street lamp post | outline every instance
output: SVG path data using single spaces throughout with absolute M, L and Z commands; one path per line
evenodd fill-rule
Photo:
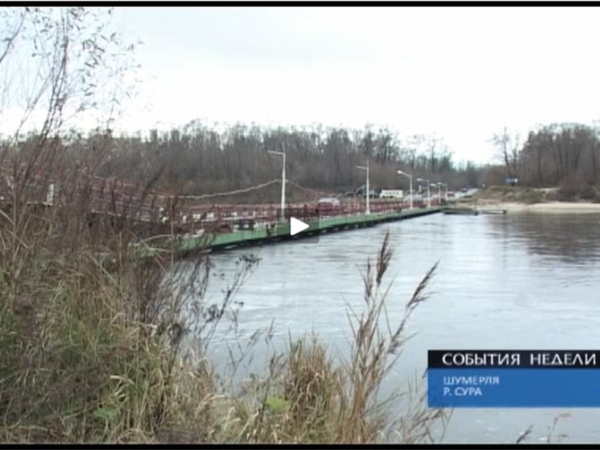
M 423 182 L 427 183 L 427 187 L 428 203 L 428 208 L 431 208 L 431 203 L 430 188 L 430 184 L 431 186 L 430 180 L 421 178 L 417 178 L 418 183 L 419 182 Z
M 286 156 L 285 152 L 269 151 L 269 153 L 279 155 L 283 157 L 282 178 L 281 201 L 281 221 L 285 223 L 285 213 L 284 215 L 285 207 L 285 198 L 286 176 Z
M 439 182 L 438 185 L 440 186 L 444 186 L 445 198 L 446 202 L 448 199 L 448 185 L 445 183 Z
M 434 184 L 433 182 L 430 186 L 438 189 L 438 201 L 441 206 L 441 190 L 440 183 Z
M 366 215 L 370 215 L 369 200 L 370 196 L 369 181 L 369 161 L 367 160 L 366 166 L 355 166 L 359 169 L 367 171 L 366 172 Z
M 413 183 L 412 170 L 410 173 L 406 173 L 400 170 L 398 170 L 397 173 L 408 177 L 410 182 L 410 210 L 414 209 L 413 208 Z

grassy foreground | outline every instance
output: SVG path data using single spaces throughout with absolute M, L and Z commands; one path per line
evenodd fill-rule
M 141 261 L 130 259 L 129 245 L 136 237 L 125 221 L 86 220 L 89 204 L 84 195 L 74 195 L 57 207 L 40 211 L 29 207 L 16 191 L 9 206 L 0 211 L 0 443 L 85 443 L 143 442 L 262 443 L 304 442 L 311 443 L 421 442 L 433 440 L 430 431 L 436 422 L 446 423 L 442 411 L 425 409 L 422 397 L 378 399 L 378 389 L 396 361 L 405 340 L 405 326 L 413 311 L 426 299 L 425 289 L 436 268 L 426 275 L 406 304 L 405 317 L 386 317 L 384 277 L 392 255 L 386 238 L 374 262 L 369 262 L 364 277 L 364 310 L 348 312 L 353 336 L 350 358 L 342 360 L 329 354 L 324 343 L 312 336 L 290 344 L 286 352 L 273 355 L 262 376 L 245 383 L 243 389 L 218 377 L 206 357 L 212 334 L 234 305 L 234 295 L 257 260 L 244 256 L 228 290 L 219 304 L 206 304 L 202 298 L 213 270 L 206 254 L 182 264 L 170 256 Z M 201 344 L 192 355 L 182 343 L 192 338 Z M 399 407 L 406 413 L 399 417 L 390 410 Z

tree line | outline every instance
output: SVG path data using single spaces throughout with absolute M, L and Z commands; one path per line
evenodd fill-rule
M 523 141 L 518 135 L 505 130 L 494 135 L 492 139 L 497 152 L 497 157 L 501 164 L 488 178 L 491 184 L 500 184 L 504 178 L 518 178 L 520 185 L 541 188 L 566 186 L 583 189 L 587 186 L 597 185 L 600 175 L 600 128 L 595 125 L 572 123 L 546 124 L 535 130 L 530 131 Z
M 131 136 L 110 137 L 111 159 L 103 168 L 104 175 L 114 174 L 126 178 L 146 177 L 159 167 L 166 167 L 168 176 L 162 180 L 162 187 L 172 186 L 175 179 L 180 193 L 188 195 L 205 194 L 241 189 L 280 178 L 281 159 L 268 151 L 285 152 L 287 178 L 307 188 L 334 193 L 353 192 L 365 185 L 365 172 L 356 168 L 370 162 L 370 185 L 375 189 L 409 189 L 409 179 L 397 174 L 398 169 L 435 182 L 446 182 L 450 190 L 506 184 L 509 179 L 517 179 L 520 186 L 536 188 L 557 187 L 578 191 L 597 184 L 600 177 L 600 126 L 576 123 L 546 124 L 530 131 L 524 139 L 506 129 L 492 136 L 497 158 L 495 163 L 480 165 L 470 162 L 458 164 L 442 139 L 436 136 L 416 135 L 404 136 L 394 129 L 367 126 L 361 129 L 317 126 L 310 128 L 271 128 L 256 126 L 235 125 L 219 129 L 195 121 L 184 127 L 167 132 L 151 131 L 147 137 Z M 254 199 L 276 200 L 279 192 L 278 185 Z M 77 145 L 87 145 L 81 139 Z
M 366 127 L 362 129 L 329 128 L 318 126 L 311 128 L 273 128 L 239 125 L 219 128 L 196 122 L 168 132 L 149 131 L 146 136 L 114 135 L 108 131 L 85 135 L 73 132 L 60 139 L 58 151 L 69 164 L 90 166 L 96 175 L 116 178 L 135 183 L 141 183 L 161 172 L 156 188 L 182 195 L 202 195 L 239 190 L 281 179 L 282 159 L 269 151 L 286 152 L 286 177 L 290 182 L 289 192 L 292 198 L 303 194 L 296 186 L 322 193 L 338 194 L 355 192 L 365 185 L 365 172 L 356 168 L 369 162 L 371 189 L 409 189 L 409 179 L 396 173 L 399 169 L 413 173 L 415 190 L 417 185 L 416 178 L 420 177 L 448 184 L 451 190 L 477 183 L 480 177 L 473 175 L 481 170 L 473 164 L 459 165 L 454 162 L 453 156 L 441 139 L 430 136 L 418 136 L 402 137 L 397 131 L 387 128 Z M 260 201 L 274 201 L 278 199 L 280 185 L 273 185 L 242 198 Z M 36 140 L 33 136 L 20 142 L 21 149 L 33 147 Z
M 235 125 L 220 128 L 197 122 L 166 132 L 152 130 L 146 135 L 113 135 L 109 130 L 85 135 L 73 131 L 53 140 L 53 153 L 65 164 L 88 167 L 95 175 L 141 184 L 150 178 L 157 178 L 156 188 L 176 194 L 198 196 L 240 190 L 266 184 L 265 188 L 222 199 L 229 201 L 278 201 L 281 185 L 268 183 L 281 178 L 282 159 L 269 151 L 286 152 L 286 177 L 289 182 L 288 194 L 291 201 L 303 198 L 312 193 L 331 194 L 355 193 L 365 186 L 365 172 L 356 168 L 369 162 L 371 189 L 409 189 L 409 179 L 398 174 L 398 170 L 413 174 L 415 190 L 417 177 L 448 184 L 449 190 L 506 184 L 507 179 L 518 179 L 518 185 L 537 188 L 550 187 L 568 187 L 576 190 L 597 184 L 600 174 L 600 129 L 592 125 L 578 124 L 550 124 L 529 132 L 525 140 L 507 130 L 493 135 L 492 141 L 496 149 L 496 163 L 480 165 L 471 162 L 457 164 L 442 138 L 421 135 L 404 137 L 394 129 L 368 127 L 357 129 L 317 126 L 310 128 L 270 128 L 257 126 Z M 33 133 L 10 147 L 27 160 L 27 154 L 37 148 L 38 137 Z

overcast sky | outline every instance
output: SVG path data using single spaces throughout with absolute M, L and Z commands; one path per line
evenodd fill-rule
M 600 8 L 399 8 L 300 8 L 296 7 L 232 8 L 135 8 L 119 8 L 117 17 L 126 33 L 143 41 L 136 55 L 142 66 L 140 96 L 121 125 L 130 130 L 184 124 L 194 119 L 227 122 L 346 125 L 391 125 L 403 134 L 434 133 L 443 137 L 458 160 L 472 159 L 482 163 L 492 157 L 489 135 L 505 126 L 524 132 L 538 124 L 555 121 L 591 122 L 600 118 L 600 79 L 598 55 Z

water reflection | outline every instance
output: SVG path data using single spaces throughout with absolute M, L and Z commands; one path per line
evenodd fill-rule
M 505 216 L 491 217 L 486 217 L 490 225 L 489 235 L 503 240 L 505 245 L 521 244 L 527 247 L 528 252 L 545 257 L 570 265 L 586 265 L 594 261 L 600 260 L 600 215 L 590 214 L 571 215 L 567 214 L 510 214 Z

